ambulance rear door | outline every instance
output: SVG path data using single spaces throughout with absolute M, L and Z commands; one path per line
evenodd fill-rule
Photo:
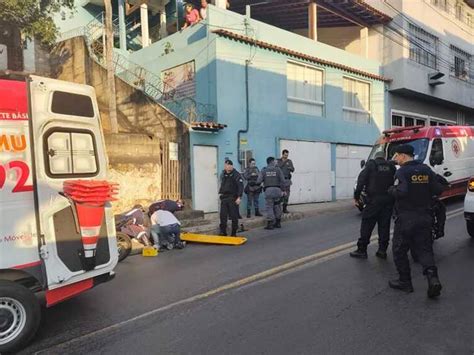
M 41 253 L 50 289 L 91 278 L 112 271 L 117 262 L 117 253 L 114 221 L 110 205 L 106 208 L 97 245 L 96 266 L 94 270 L 88 271 L 81 260 L 83 252 L 81 233 L 75 211 L 71 206 L 72 202 L 62 194 L 65 180 L 90 179 L 106 180 L 106 158 L 98 108 L 93 87 L 39 77 L 32 76 L 29 83 L 31 107 L 33 140 L 35 154 L 36 190 L 38 204 L 39 230 L 42 242 Z

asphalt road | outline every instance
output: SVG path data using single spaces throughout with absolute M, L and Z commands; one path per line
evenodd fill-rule
M 435 301 L 426 299 L 426 283 L 418 266 L 413 267 L 415 293 L 407 295 L 388 288 L 387 280 L 396 275 L 392 260 L 383 261 L 374 257 L 376 243 L 372 243 L 369 260 L 355 260 L 348 257 L 350 243 L 357 238 L 360 218 L 355 211 L 343 211 L 285 224 L 283 229 L 275 231 L 256 230 L 248 233 L 249 241 L 242 247 L 208 246 L 191 245 L 184 250 L 161 253 L 157 258 L 130 257 L 118 266 L 115 280 L 44 312 L 43 323 L 36 339 L 23 353 L 66 354 L 129 354 L 133 353 L 156 354 L 245 354 L 264 353 L 277 354 L 300 353 L 381 353 L 472 354 L 474 350 L 474 240 L 468 237 L 460 208 L 462 202 L 456 201 L 449 204 L 451 215 L 447 223 L 447 236 L 434 244 L 444 289 L 441 298 Z

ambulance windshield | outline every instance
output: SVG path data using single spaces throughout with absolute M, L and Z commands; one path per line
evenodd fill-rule
M 376 144 L 373 148 L 369 156 L 369 159 L 374 159 L 375 154 L 381 151 L 385 152 L 388 160 L 391 160 L 394 154 L 394 151 L 396 147 L 402 144 L 408 144 L 414 147 L 415 155 L 414 159 L 418 160 L 423 162 L 425 159 L 427 154 L 429 143 L 429 139 L 416 139 L 414 140 L 405 140 L 401 141 L 391 142 L 380 144 Z

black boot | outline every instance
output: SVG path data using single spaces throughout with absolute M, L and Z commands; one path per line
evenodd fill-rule
M 267 221 L 267 225 L 264 228 L 264 229 L 269 230 L 273 230 L 274 228 L 273 221 Z
M 387 258 L 387 253 L 385 249 L 381 248 L 379 248 L 375 255 L 379 258 L 382 259 L 386 260 Z
M 428 287 L 427 294 L 429 298 L 435 298 L 439 296 L 440 296 L 441 292 L 442 286 L 438 277 L 437 269 L 435 268 L 431 268 L 427 270 L 426 270 L 425 274 L 426 274 L 428 282 Z
M 400 290 L 405 292 L 408 293 L 414 292 L 413 286 L 412 285 L 411 280 L 403 280 L 397 279 L 395 280 L 390 280 L 389 282 L 389 286 L 394 289 Z
M 221 228 L 219 235 L 220 236 L 227 236 L 227 231 L 222 229 Z
M 286 213 L 290 213 L 289 212 L 287 208 L 287 204 L 283 204 L 283 213 L 288 214 Z
M 354 258 L 365 259 L 367 259 L 367 251 L 359 247 L 358 248 L 358 249 L 350 253 L 350 256 Z
M 276 222 L 274 227 L 277 228 L 281 228 L 281 219 L 276 219 Z
M 251 218 L 251 210 L 249 209 L 247 209 L 247 218 Z
M 231 234 L 231 236 L 235 237 L 237 232 L 237 229 L 232 229 Z
M 259 212 L 259 208 L 256 208 L 255 211 L 255 216 L 259 217 L 263 215 Z

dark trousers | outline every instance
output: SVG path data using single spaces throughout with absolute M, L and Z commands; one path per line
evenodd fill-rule
M 238 206 L 235 202 L 236 198 L 232 196 L 230 197 L 221 197 L 220 214 L 220 230 L 221 234 L 227 234 L 227 220 L 230 218 L 232 222 L 232 231 L 231 235 L 235 236 L 238 228 L 239 211 Z
M 359 249 L 366 250 L 368 245 L 369 245 L 371 236 L 376 224 L 378 227 L 379 245 L 379 249 L 385 251 L 388 247 L 390 236 L 390 225 L 393 208 L 391 204 L 382 204 L 374 205 L 368 204 L 363 214 L 360 231 L 360 237 L 357 244 Z
M 181 242 L 180 235 L 180 225 L 178 224 L 174 224 L 172 225 L 164 226 L 160 226 L 160 236 L 162 236 L 163 240 L 167 242 L 170 242 L 171 237 L 174 233 L 174 244 Z
M 249 191 L 247 194 L 247 210 L 251 210 L 252 206 L 252 204 L 255 209 L 259 209 L 259 200 L 260 192 L 255 192 Z
M 394 262 L 399 273 L 400 279 L 406 281 L 411 279 L 410 265 L 407 254 L 409 250 L 413 250 L 418 257 L 423 269 L 424 273 L 429 269 L 436 269 L 433 252 L 431 231 L 432 225 L 432 217 L 428 211 L 420 212 L 405 212 L 396 217 L 393 241 L 393 254 Z
M 441 233 L 444 235 L 445 226 L 446 220 L 446 208 L 443 202 L 439 200 L 436 200 L 433 207 L 434 216 L 436 220 L 436 222 L 435 229 L 437 233 Z

